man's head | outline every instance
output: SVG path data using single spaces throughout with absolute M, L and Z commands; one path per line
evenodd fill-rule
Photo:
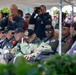
M 11 38 L 14 36 L 14 28 L 12 27 L 10 27 L 8 28 L 1 33 L 5 34 L 6 38 L 10 39 Z
M 75 22 L 71 25 L 70 29 L 70 33 L 72 36 L 76 35 L 76 22 Z
M 40 7 L 43 14 L 46 12 L 46 6 L 45 5 L 41 5 Z
M 29 29 L 25 31 L 25 36 L 24 36 L 27 42 L 31 42 L 36 38 L 36 34 L 35 33 L 32 29 Z
M 1 33 L 4 31 L 4 28 L 0 27 L 0 39 L 2 39 L 6 38 L 5 34 Z
M 17 28 L 15 31 L 15 35 L 14 36 L 16 40 L 17 41 L 21 41 L 21 40 L 24 36 L 24 29 L 20 28 Z
M 54 36 L 54 30 L 53 26 L 49 25 L 46 25 L 45 30 L 46 37 L 49 38 Z
M 71 24 L 65 23 L 64 24 L 62 30 L 62 34 L 63 38 L 68 37 L 70 34 L 70 28 Z
M 18 7 L 14 4 L 13 3 L 10 7 L 10 12 L 12 16 L 16 16 L 18 12 Z
M 31 15 L 30 13 L 26 13 L 25 15 L 25 19 L 28 24 L 29 22 Z
M 23 11 L 20 9 L 18 9 L 18 15 L 19 17 L 23 17 Z

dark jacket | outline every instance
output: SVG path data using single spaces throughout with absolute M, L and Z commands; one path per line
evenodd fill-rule
M 50 17 L 47 17 L 48 14 L 43 14 L 39 15 L 35 18 L 34 18 L 36 14 L 34 13 L 33 13 L 30 19 L 29 23 L 31 24 L 35 24 L 34 29 L 35 32 L 38 38 L 39 37 L 41 40 L 46 37 L 45 32 L 45 27 L 48 23 L 49 24 L 51 25 L 52 21 L 51 23 L 51 19 L 47 19 L 49 20 L 46 19 Z M 45 16 L 45 15 L 46 15 L 47 16 Z
M 10 22 L 7 16 L 3 21 L 0 21 L 0 27 L 4 27 L 2 28 L 7 27 L 13 27 L 15 29 L 19 27 L 23 28 L 24 26 L 24 22 L 23 18 L 17 16 L 12 20 L 16 21 L 14 23 Z

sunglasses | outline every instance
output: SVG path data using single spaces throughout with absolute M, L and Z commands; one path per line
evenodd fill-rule
M 29 18 L 27 15 L 25 18 Z
M 52 33 L 52 30 L 47 30 L 49 31 L 45 31 L 45 33 Z

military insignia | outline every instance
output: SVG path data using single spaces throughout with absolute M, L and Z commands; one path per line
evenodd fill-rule
M 71 38 L 66 41 L 69 43 L 73 40 Z
M 15 45 L 16 43 L 16 41 L 14 40 L 12 40 L 12 45 Z
M 46 28 L 51 28 L 51 25 L 46 25 Z
M 57 40 L 53 39 L 49 42 L 55 42 Z
M 7 27 L 5 27 L 5 29 L 6 31 Z
M 41 24 L 43 24 L 43 21 L 41 21 Z
M 51 19 L 48 20 L 51 21 Z

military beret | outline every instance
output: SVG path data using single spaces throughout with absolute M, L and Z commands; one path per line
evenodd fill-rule
M 67 27 L 70 28 L 71 24 L 69 23 L 65 23 L 64 22 L 63 27 Z
M 45 31 L 52 30 L 54 30 L 53 26 L 51 25 L 46 25 L 45 27 Z
M 20 28 L 16 28 L 18 29 L 15 29 L 15 33 L 18 33 L 23 32 L 24 34 L 24 29 Z
M 29 29 L 25 31 L 25 38 L 29 38 L 28 37 L 33 35 L 35 32 L 31 29 Z

